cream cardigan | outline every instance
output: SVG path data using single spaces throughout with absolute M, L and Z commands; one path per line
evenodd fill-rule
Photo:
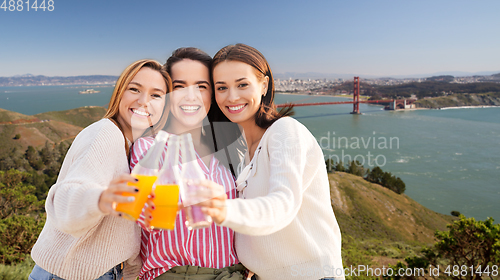
M 237 182 L 240 198 L 227 201 L 227 217 L 221 225 L 236 230 L 235 245 L 238 257 L 245 266 L 263 280 L 290 279 L 317 279 L 336 276 L 343 280 L 343 272 L 341 254 L 341 233 L 331 206 L 329 183 L 322 151 L 312 134 L 301 124 L 291 117 L 283 117 L 270 126 L 262 137 L 251 161 L 244 169 L 240 166 L 240 172 Z M 249 160 L 247 152 L 245 159 Z
M 125 150 L 124 136 L 116 125 L 108 119 L 103 119 L 89 126 L 80 132 L 75 139 L 65 158 L 56 183 L 51 187 L 46 200 L 47 221 L 31 253 L 33 260 L 42 268 L 65 279 L 72 280 L 87 280 L 96 279 L 118 264 L 126 261 L 124 275 L 131 280 L 137 277 L 141 264 L 138 256 L 140 249 L 140 227 L 134 222 L 104 214 L 97 208 L 100 195 L 108 186 L 112 179 L 124 173 L 129 173 L 128 161 Z

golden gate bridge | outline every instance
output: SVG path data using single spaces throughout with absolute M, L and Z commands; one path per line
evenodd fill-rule
M 350 114 L 361 114 L 359 107 L 359 103 L 369 103 L 386 104 L 390 110 L 405 109 L 412 108 L 412 105 L 415 99 L 393 99 L 371 100 L 360 100 L 360 81 L 359 77 L 354 77 L 353 96 L 353 101 L 339 101 L 327 102 L 305 103 L 292 103 L 294 107 L 309 106 L 326 105 L 347 104 L 353 104 L 353 110 Z M 285 106 L 291 103 L 281 104 L 275 105 L 279 108 Z

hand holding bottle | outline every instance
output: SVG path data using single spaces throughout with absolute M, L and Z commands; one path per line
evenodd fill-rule
M 135 197 L 133 202 L 127 204 L 125 203 L 117 203 L 116 210 L 123 213 L 125 217 L 131 220 L 136 221 L 139 217 L 146 202 L 152 190 L 153 185 L 157 178 L 160 159 L 163 153 L 169 135 L 164 131 L 159 131 L 152 146 L 148 150 L 146 154 L 134 167 L 131 173 L 132 176 L 139 180 L 128 184 L 137 188 L 138 192 L 131 194 L 124 193 L 127 195 L 132 195 Z
M 128 174 L 124 174 L 112 180 L 108 188 L 101 193 L 98 204 L 100 211 L 106 214 L 110 214 L 114 216 L 121 217 L 122 215 L 121 213 L 116 211 L 116 207 L 117 203 L 132 203 L 136 198 L 132 196 L 125 196 L 121 194 L 126 193 L 134 194 L 138 192 L 138 189 L 132 186 L 128 186 L 127 183 L 135 183 L 138 179 L 135 178 Z
M 197 204 L 202 207 L 201 210 L 204 214 L 211 216 L 213 220 L 216 224 L 222 223 L 225 219 L 227 214 L 227 210 L 226 205 L 227 195 L 224 190 L 224 187 L 210 180 L 203 179 L 194 183 L 201 187 L 201 191 L 198 192 L 198 195 L 203 201 Z
M 170 135 L 167 146 L 167 151 L 163 165 L 159 172 L 157 181 L 155 183 L 151 201 L 147 204 L 151 203 L 151 208 L 146 210 L 151 213 L 145 217 L 148 219 L 150 229 L 163 229 L 174 230 L 178 208 L 179 196 L 179 182 L 180 180 L 178 167 L 179 155 L 179 137 L 175 135 Z

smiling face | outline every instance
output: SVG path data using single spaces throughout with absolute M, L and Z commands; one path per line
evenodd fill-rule
M 141 135 L 150 126 L 149 117 L 152 124 L 156 124 L 161 119 L 165 104 L 165 96 L 167 91 L 167 87 L 164 78 L 159 72 L 148 67 L 143 67 L 133 78 L 126 88 L 119 103 L 117 120 L 123 128 L 125 134 L 130 141 Z
M 171 117 L 169 126 L 169 130 L 173 133 L 181 133 L 192 129 L 201 127 L 203 119 L 206 117 L 211 105 L 211 95 L 212 93 L 210 80 L 209 69 L 200 62 L 188 59 L 184 59 L 175 63 L 171 69 L 171 74 L 173 90 L 169 95 Z
M 255 116 L 260 108 L 262 97 L 267 91 L 268 78 L 267 76 L 259 80 L 253 67 L 245 63 L 237 61 L 225 61 L 220 63 L 214 68 L 213 73 L 215 89 L 215 95 L 218 105 L 224 114 L 233 122 L 243 125 L 246 123 L 255 123 Z

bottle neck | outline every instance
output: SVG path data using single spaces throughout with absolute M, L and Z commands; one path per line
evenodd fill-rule
M 186 162 L 191 162 L 196 160 L 197 159 L 196 154 L 194 147 L 194 142 L 193 144 L 192 138 L 190 134 L 185 134 L 184 137 L 184 143 L 186 155 L 185 160 L 186 158 Z
M 161 156 L 162 156 L 168 136 L 167 132 L 159 131 L 164 133 L 158 133 L 152 146 L 148 150 L 146 154 L 139 162 L 132 171 L 132 173 L 143 173 L 145 169 L 153 170 L 150 173 L 154 171 L 158 171 Z

